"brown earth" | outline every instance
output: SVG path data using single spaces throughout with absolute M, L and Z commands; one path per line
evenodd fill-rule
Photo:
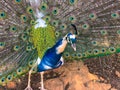
M 96 75 L 90 73 L 86 65 L 83 64 L 83 62 L 74 61 L 74 62 L 67 63 L 63 66 L 57 69 L 49 71 L 46 71 L 44 75 L 44 80 L 45 88 L 48 90 L 117 90 L 119 89 L 111 88 L 111 84 L 102 83 L 99 81 L 104 80 L 101 76 L 99 79 Z M 19 79 L 17 79 L 13 82 L 8 83 L 6 87 L 1 87 L 0 90 L 24 90 L 27 85 L 27 81 L 28 77 L 27 77 L 28 75 L 24 76 L 23 76 Z M 40 77 L 39 73 L 35 74 L 34 75 L 33 73 L 31 82 L 33 90 L 39 90 L 38 88 L 40 85 Z M 118 72 L 116 72 L 119 77 L 120 73 L 120 72 L 116 71 Z

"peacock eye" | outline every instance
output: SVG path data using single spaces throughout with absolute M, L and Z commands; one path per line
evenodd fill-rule
M 73 5 L 78 1 L 76 0 L 69 0 L 69 4 L 72 5 Z
M 40 6 L 40 10 L 43 11 L 44 11 L 48 9 L 48 5 L 45 3 L 44 3 Z
M 75 16 L 70 16 L 69 19 L 70 23 L 71 22 L 77 21 L 76 20 Z
M 26 15 L 21 15 L 21 21 L 23 22 L 27 22 L 28 19 Z
M 20 4 L 22 1 L 23 0 L 14 0 L 15 4 Z
M 54 15 L 57 15 L 59 13 L 59 9 L 58 8 L 54 8 L 52 11 L 53 16 Z
M 33 14 L 33 10 L 32 7 L 28 7 L 27 10 L 28 14 Z
M 67 41 L 70 42 L 71 41 L 70 38 L 67 37 Z
M 114 13 L 112 13 L 111 16 L 113 19 L 118 19 L 120 17 L 118 12 Z
M 51 17 L 50 16 L 46 16 L 43 18 L 46 22 L 50 22 L 51 21 Z
M 4 11 L 0 11 L 0 19 L 2 19 L 6 18 L 6 13 Z

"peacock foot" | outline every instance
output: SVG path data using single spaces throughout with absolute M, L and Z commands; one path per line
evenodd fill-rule
M 23 90 L 34 90 L 29 86 L 28 86 Z
M 39 87 L 40 90 L 48 90 L 42 87 Z

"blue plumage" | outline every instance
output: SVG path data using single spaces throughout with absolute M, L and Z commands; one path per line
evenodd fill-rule
M 60 61 L 60 59 L 62 55 L 62 53 L 58 54 L 57 53 L 57 47 L 61 45 L 62 45 L 62 43 L 63 39 L 60 39 L 53 47 L 48 49 L 45 53 L 39 65 L 38 66 L 38 72 L 45 71 L 47 70 L 56 68 L 62 65 L 62 64 L 64 62 Z
M 67 44 L 67 42 L 71 43 L 71 44 L 74 49 L 74 45 L 76 42 L 76 38 L 74 34 L 68 33 L 64 38 L 59 40 L 53 47 L 48 49 L 45 53 L 42 59 L 41 60 L 41 61 L 38 65 L 38 72 L 40 72 L 52 69 L 60 67 L 63 63 L 63 60 L 61 60 L 62 55 L 65 48 Z M 61 51 L 59 54 L 58 51 Z M 61 46 L 61 48 L 57 48 L 60 47 Z M 64 50 L 59 50 L 62 49 Z

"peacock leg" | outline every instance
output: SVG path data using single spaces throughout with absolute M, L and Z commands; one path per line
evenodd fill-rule
M 41 78 L 41 80 L 40 84 L 41 82 L 41 87 L 38 88 L 41 90 L 46 90 L 44 87 L 43 77 L 44 73 L 45 72 L 40 72 Z
M 33 90 L 31 87 L 31 82 L 30 84 L 31 78 L 31 74 L 33 70 L 37 64 L 38 62 L 36 60 L 36 62 L 32 67 L 29 72 L 28 79 L 28 84 L 26 88 L 24 89 L 27 90 Z
M 28 79 L 28 84 L 26 88 L 24 89 L 27 90 L 33 90 L 31 87 L 31 82 L 30 84 L 31 78 L 32 69 L 31 71 L 30 69 Z

